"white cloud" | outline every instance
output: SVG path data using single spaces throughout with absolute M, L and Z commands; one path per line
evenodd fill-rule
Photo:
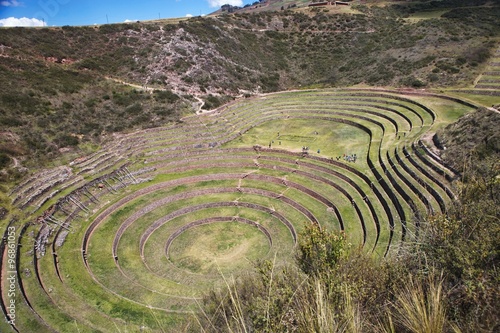
M 43 21 L 35 18 L 31 18 L 21 17 L 23 18 L 8 17 L 10 18 L 0 19 L 0 27 L 14 27 L 18 26 L 27 27 L 42 26 L 46 26 L 46 23 Z
M 0 4 L 1 6 L 10 7 L 18 7 L 23 5 L 24 4 L 16 0 L 3 0 L 5 1 L 1 1 Z
M 220 7 L 225 4 L 227 4 L 235 6 L 241 6 L 243 5 L 243 1 L 241 0 L 208 0 L 209 5 L 212 7 Z
M 127 19 L 123 22 L 126 23 L 136 22 L 138 20 L 133 21 L 135 20 L 131 20 Z
M 189 18 L 194 16 L 191 14 L 186 14 L 185 18 L 186 17 L 188 17 Z

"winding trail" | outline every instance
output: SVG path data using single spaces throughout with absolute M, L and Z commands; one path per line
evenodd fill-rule
M 166 91 L 166 89 L 162 88 L 158 88 L 150 87 L 146 85 L 140 85 L 124 81 L 119 79 L 106 76 L 105 75 L 105 79 L 113 81 L 117 83 L 118 83 L 132 87 L 133 87 L 140 90 L 153 92 L 154 91 Z

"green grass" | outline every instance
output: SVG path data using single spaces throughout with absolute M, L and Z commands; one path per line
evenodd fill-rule
M 360 130 L 347 125 L 332 122 L 316 121 L 296 119 L 285 119 L 268 122 L 247 132 L 240 137 L 224 146 L 228 148 L 235 147 L 251 147 L 257 144 L 265 148 L 269 147 L 269 143 L 271 143 L 271 147 L 277 149 L 283 149 L 298 152 L 302 152 L 302 147 L 309 147 L 309 153 L 316 155 L 330 157 L 340 156 L 344 154 L 353 154 L 357 152 L 357 155 L 362 156 L 366 155 L 366 149 L 369 138 L 367 134 Z
M 265 256 L 269 250 L 267 238 L 259 231 L 254 227 L 238 223 L 230 223 L 219 223 L 192 228 L 183 233 L 175 240 L 170 249 L 169 253 L 171 261 L 180 268 L 196 273 L 211 272 L 220 270 L 223 272 L 230 272 L 248 268 L 249 263 Z
M 438 10 L 434 10 L 422 11 L 412 14 L 407 18 L 404 20 L 406 20 L 413 23 L 423 20 L 431 19 L 435 18 L 439 18 L 444 14 L 450 11 L 450 9 L 440 9 Z
M 452 91 L 454 92 L 448 92 L 449 96 L 457 97 L 464 100 L 486 107 L 490 107 L 494 105 L 500 104 L 500 96 L 494 96 L 475 94 L 467 92 L 462 93 L 457 90 Z

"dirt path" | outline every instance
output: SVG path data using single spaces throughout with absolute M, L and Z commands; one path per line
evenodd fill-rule
M 487 107 L 487 109 L 493 112 L 495 112 L 500 114 L 500 110 L 496 109 L 492 107 Z
M 105 78 L 108 80 L 110 80 L 121 84 L 133 87 L 140 90 L 147 91 L 166 91 L 166 89 L 162 88 L 158 88 L 150 87 L 146 85 L 139 85 L 128 82 L 118 79 L 106 76 Z
M 202 112 L 202 109 L 205 104 L 205 103 L 201 98 L 197 96 L 192 96 L 198 101 L 199 105 L 197 108 L 196 112 L 197 114 Z

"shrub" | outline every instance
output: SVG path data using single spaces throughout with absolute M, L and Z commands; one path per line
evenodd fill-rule
M 294 300 L 305 292 L 304 285 L 305 277 L 292 267 L 277 267 L 274 262 L 264 261 L 256 264 L 256 273 L 229 280 L 224 279 L 226 285 L 225 289 L 211 291 L 204 299 L 199 317 L 199 322 L 206 332 L 280 332 L 295 331 L 297 327 L 296 313 L 294 307 Z
M 222 104 L 221 100 L 217 97 L 212 95 L 209 95 L 205 100 L 205 105 L 204 103 L 203 109 L 209 110 L 214 109 L 218 107 Z
M 125 111 L 128 114 L 133 115 L 137 115 L 142 112 L 143 108 L 142 104 L 140 103 L 134 103 L 126 108 Z
M 429 75 L 428 73 L 427 79 L 431 82 L 435 82 L 439 81 L 439 76 L 435 73 L 430 73 Z
M 61 147 L 77 146 L 79 142 L 79 141 L 78 137 L 66 134 L 63 134 L 59 136 L 53 141 Z
M 484 46 L 480 46 L 482 47 L 473 48 L 467 51 L 465 55 L 465 57 L 470 64 L 475 64 L 475 65 L 483 63 L 488 60 L 491 55 L 491 52 L 489 48 Z M 462 56 L 461 59 L 463 59 Z
M 96 59 L 90 58 L 86 58 L 77 63 L 76 67 L 79 69 L 85 69 L 96 70 L 100 70 L 101 68 L 100 64 L 99 63 Z
M 341 233 L 339 234 L 323 231 L 318 225 L 310 224 L 305 226 L 305 230 L 299 239 L 299 253 L 297 259 L 300 268 L 307 274 L 314 276 L 318 276 L 330 273 L 337 268 L 340 260 L 346 253 L 347 245 L 345 234 Z
M 0 151 L 0 169 L 6 168 L 10 163 L 11 162 L 11 158 L 7 155 L 5 153 L 1 153 Z
M 401 79 L 400 83 L 405 86 L 409 86 L 415 88 L 420 88 L 426 85 L 427 84 L 414 76 L 410 76 L 403 79 Z
M 26 122 L 21 119 L 13 117 L 5 116 L 4 117 L 0 117 L 0 125 L 6 126 L 9 127 L 19 127 L 24 125 L 25 123 Z
M 169 103 L 173 103 L 179 100 L 179 96 L 174 93 L 171 91 L 156 91 L 155 90 L 154 95 L 155 100 Z

